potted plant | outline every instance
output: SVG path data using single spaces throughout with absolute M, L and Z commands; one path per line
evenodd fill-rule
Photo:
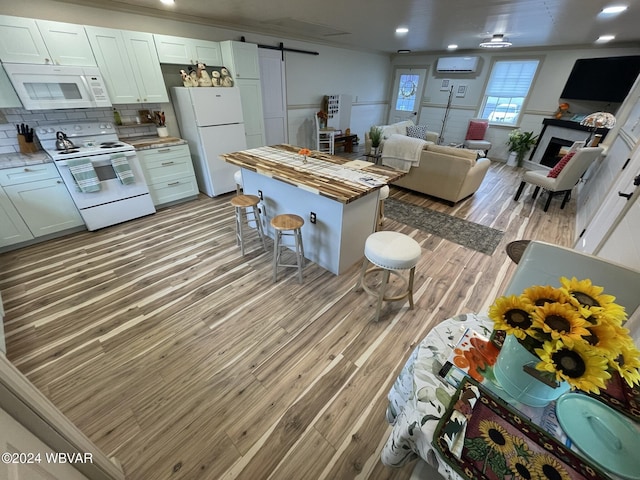
M 371 126 L 369 133 L 369 137 L 371 140 L 372 152 L 373 156 L 378 154 L 378 149 L 380 145 L 382 138 L 382 128 L 375 126 Z
M 518 129 L 517 129 L 510 132 L 507 143 L 509 151 L 516 154 L 517 162 L 517 166 L 521 168 L 525 154 L 534 146 L 538 139 L 538 136 L 533 134 L 533 132 L 524 132 Z

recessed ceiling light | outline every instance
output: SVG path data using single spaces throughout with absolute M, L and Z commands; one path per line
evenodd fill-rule
M 407 49 L 401 49 L 397 50 L 397 53 L 400 54 L 407 54 L 411 53 L 411 50 Z
M 602 13 L 609 14 L 613 14 L 620 13 L 626 10 L 629 7 L 622 5 L 612 5 L 614 6 L 607 7 L 602 10 Z
M 491 39 L 486 39 L 478 45 L 483 48 L 504 48 L 509 47 L 513 44 L 505 38 L 503 34 L 494 34 Z
M 451 44 L 447 46 L 447 49 L 450 50 L 454 50 L 458 48 L 458 45 L 456 44 Z
M 605 43 L 615 39 L 615 36 L 613 35 L 600 35 L 596 41 L 598 43 Z
M 173 5 L 175 2 L 175 0 L 160 0 L 161 2 L 162 3 L 166 5 Z
M 408 33 L 409 29 L 405 27 L 399 27 L 397 28 L 396 28 L 395 32 L 401 34 Z

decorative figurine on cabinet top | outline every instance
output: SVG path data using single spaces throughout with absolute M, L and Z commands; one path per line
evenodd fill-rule
M 183 86 L 186 87 L 194 87 L 198 86 L 197 83 L 198 82 L 194 83 L 193 78 L 183 69 L 181 69 L 180 72 L 182 78 Z
M 233 78 L 232 78 L 230 73 L 227 68 L 223 67 L 222 67 L 220 71 L 221 77 L 221 81 L 220 79 L 221 86 L 226 87 L 232 87 L 234 84 Z
M 206 65 L 202 63 L 198 63 L 197 67 L 198 85 L 200 87 L 208 87 L 212 86 L 212 82 L 210 77 L 206 70 Z

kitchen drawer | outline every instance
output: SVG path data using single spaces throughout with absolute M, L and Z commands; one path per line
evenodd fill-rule
M 14 167 L 6 169 L 0 169 L 0 185 L 5 186 L 16 185 L 29 182 L 57 178 L 61 178 L 57 170 L 57 169 L 53 163 L 47 163 L 45 164 L 39 164 L 22 167 Z
M 146 180 L 148 184 L 154 184 L 158 183 L 169 182 L 177 178 L 188 176 L 195 176 L 194 171 L 190 155 L 178 157 L 170 156 L 160 156 L 149 161 L 145 159 L 142 164 Z
M 177 145 L 155 148 L 145 150 L 141 150 L 137 152 L 139 158 L 146 162 L 153 162 L 164 161 L 168 159 L 172 159 L 177 157 L 184 156 L 190 157 L 190 152 L 187 144 L 183 144 L 181 145 Z
M 190 175 L 185 177 L 180 178 L 166 182 L 160 183 L 156 183 L 149 185 L 150 192 L 154 205 L 157 206 L 174 202 L 190 197 L 194 197 L 198 195 L 199 192 L 196 180 L 194 175 Z

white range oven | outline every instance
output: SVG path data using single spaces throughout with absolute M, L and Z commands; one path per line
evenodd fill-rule
M 88 228 L 91 231 L 154 213 L 155 209 L 134 147 L 119 140 L 114 126 L 108 122 L 84 122 L 80 123 L 38 126 L 36 132 L 42 146 L 52 158 L 69 192 Z M 70 141 L 72 145 L 60 149 L 61 137 Z M 84 188 L 87 178 L 92 186 L 90 189 Z

